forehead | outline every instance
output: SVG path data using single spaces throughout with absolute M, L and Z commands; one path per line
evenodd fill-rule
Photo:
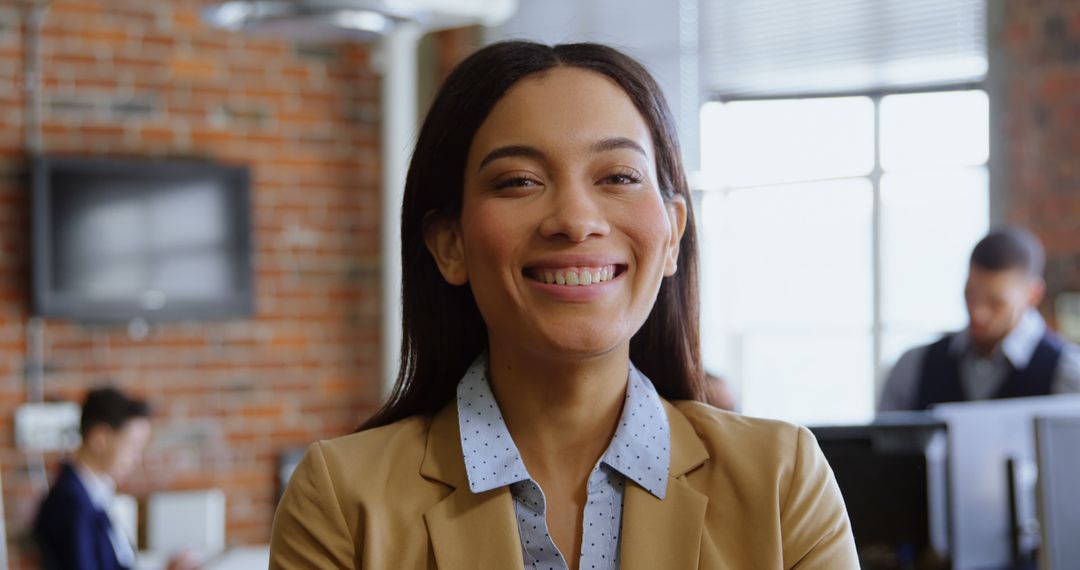
M 537 146 L 548 152 L 584 150 L 600 139 L 623 136 L 640 144 L 651 157 L 654 153 L 648 126 L 627 94 L 610 79 L 597 73 L 570 67 L 558 67 L 546 72 L 526 77 L 513 86 L 496 104 L 474 137 L 469 154 L 469 163 L 474 166 L 485 151 L 504 144 L 525 144 Z
M 1002 291 L 1018 287 L 1025 287 L 1030 280 L 1026 272 L 1022 269 L 1017 268 L 996 270 L 983 268 L 976 265 L 969 265 L 968 287 L 974 286 L 982 289 Z
M 149 419 L 144 417 L 135 417 L 130 419 L 122 425 L 119 431 L 123 437 L 132 438 L 141 438 L 149 434 L 151 427 Z

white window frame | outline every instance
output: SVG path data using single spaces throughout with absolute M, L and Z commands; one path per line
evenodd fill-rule
M 799 180 L 784 183 L 809 183 L 836 180 L 869 180 L 872 190 L 871 238 L 872 302 L 871 338 L 874 387 L 874 407 L 880 398 L 890 363 L 884 362 L 884 341 L 886 330 L 883 315 L 882 209 L 883 205 L 881 182 L 885 172 L 882 166 L 881 145 L 881 102 L 887 96 L 976 90 L 984 92 L 990 100 L 991 109 L 995 109 L 994 92 L 985 80 L 974 82 L 963 82 L 922 87 L 886 89 L 870 91 L 856 91 L 768 96 L 715 97 L 706 101 L 725 104 L 735 102 L 838 98 L 843 97 L 865 97 L 871 100 L 873 107 L 873 165 L 871 171 L 866 175 Z M 986 219 L 991 223 L 995 221 L 994 178 L 995 173 L 993 148 L 994 124 L 992 113 L 988 119 L 991 135 L 991 154 L 981 166 L 986 169 L 988 184 L 987 191 L 989 208 Z M 718 187 L 700 187 L 698 201 L 706 194 L 718 193 L 726 199 L 734 191 L 745 191 L 753 186 L 730 186 L 725 184 Z M 733 368 L 741 372 L 734 389 L 737 397 L 742 394 L 741 362 L 732 362 Z M 755 331 L 780 331 L 774 326 L 754 327 Z M 699 233 L 703 228 L 706 222 L 699 217 Z M 701 163 L 706 163 L 706 157 L 701 157 Z

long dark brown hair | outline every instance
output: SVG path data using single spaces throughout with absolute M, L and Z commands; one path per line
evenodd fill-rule
M 660 88 L 641 64 L 613 48 L 593 43 L 546 45 L 521 40 L 492 44 L 472 54 L 451 72 L 434 100 L 421 129 L 407 175 L 401 223 L 402 250 L 403 328 L 400 371 L 393 391 L 386 405 L 358 429 L 365 429 L 385 425 L 413 415 L 434 413 L 453 399 L 457 383 L 478 354 L 488 346 L 487 330 L 468 285 L 452 286 L 444 280 L 424 242 L 425 231 L 432 218 L 457 219 L 461 214 L 466 158 L 475 133 L 506 91 L 523 78 L 564 65 L 601 74 L 616 83 L 629 97 L 649 127 L 656 154 L 659 188 L 666 201 L 681 195 L 687 206 L 687 225 L 680 243 L 677 273 L 664 279 L 651 313 L 630 343 L 630 356 L 635 365 L 651 379 L 660 395 L 668 399 L 702 399 L 704 377 L 700 360 L 698 309 L 698 260 L 692 199 L 682 164 L 674 122 Z

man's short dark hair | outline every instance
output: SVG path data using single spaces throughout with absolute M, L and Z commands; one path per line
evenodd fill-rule
M 1020 270 L 1032 277 L 1041 277 L 1044 269 L 1045 257 L 1043 247 L 1037 238 L 1027 230 L 1015 227 L 1004 227 L 992 231 L 976 245 L 971 255 L 971 264 L 980 268 L 994 271 L 1011 270 Z
M 84 439 L 93 427 L 104 424 L 115 430 L 120 429 L 129 421 L 135 418 L 148 418 L 151 412 L 149 406 L 143 401 L 131 398 L 119 390 L 113 387 L 103 387 L 90 390 L 87 395 L 83 405 L 80 423 L 80 434 Z

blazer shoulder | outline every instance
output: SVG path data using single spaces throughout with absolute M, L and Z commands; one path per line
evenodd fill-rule
M 385 425 L 354 432 L 346 435 L 319 441 L 325 450 L 338 450 L 352 452 L 382 448 L 388 445 L 400 444 L 410 439 L 423 441 L 430 426 L 431 416 L 416 415 Z
M 371 479 L 389 476 L 407 471 L 416 472 L 423 457 L 432 417 L 426 416 L 412 416 L 393 423 L 318 442 L 312 445 L 319 447 L 329 472 L 334 476 L 348 474 L 349 478 Z
M 695 401 L 676 401 L 671 404 L 686 419 L 709 452 L 711 456 L 725 455 L 734 450 L 754 449 L 756 453 L 765 453 L 771 457 L 792 457 L 799 443 L 802 431 L 809 431 L 804 428 L 784 421 L 746 416 L 738 413 L 721 410 L 707 404 Z
M 391 424 L 311 444 L 293 474 L 276 511 L 271 538 L 271 568 L 337 568 L 360 567 L 362 562 L 387 553 L 368 544 L 391 544 L 424 527 L 416 524 L 428 508 L 446 494 L 445 487 L 425 481 L 420 472 L 431 423 L 431 417 L 415 416 Z M 391 567 L 372 563 L 373 567 Z
M 710 504 L 727 513 L 735 513 L 735 518 L 758 529 L 772 528 L 779 536 L 785 568 L 859 568 L 844 502 L 830 468 L 813 435 L 807 428 L 776 420 L 749 417 L 716 409 L 703 403 L 683 401 L 672 404 L 692 427 L 711 458 L 687 476 L 687 482 L 711 497 Z

